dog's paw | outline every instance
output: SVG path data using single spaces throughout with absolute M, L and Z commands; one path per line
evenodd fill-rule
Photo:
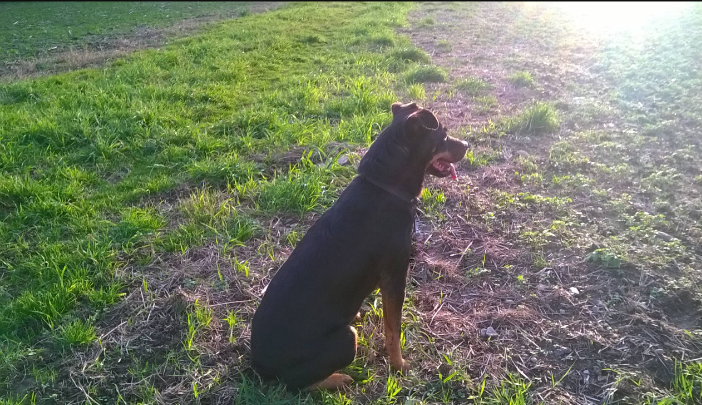
M 407 374 L 411 368 L 410 364 L 405 360 L 404 359 L 399 363 L 391 364 L 392 368 L 396 371 L 398 371 L 402 373 L 403 374 Z
M 340 383 L 345 386 L 348 385 L 352 384 L 354 380 L 353 379 L 351 376 L 344 374 L 338 373 Z
M 324 380 L 314 385 L 309 388 L 311 390 L 340 390 L 349 385 L 353 382 L 353 378 L 348 375 L 339 373 L 335 373 L 330 376 Z

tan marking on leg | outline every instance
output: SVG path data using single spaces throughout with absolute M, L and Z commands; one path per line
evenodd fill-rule
M 354 380 L 348 375 L 339 373 L 335 373 L 330 376 L 324 380 L 309 387 L 308 390 L 317 390 L 321 389 L 328 390 L 339 390 L 351 384 Z
M 405 373 L 409 372 L 409 366 L 402 358 L 400 343 L 402 302 L 403 302 L 404 296 L 383 293 L 383 310 L 386 342 L 386 346 L 391 366 L 396 370 Z

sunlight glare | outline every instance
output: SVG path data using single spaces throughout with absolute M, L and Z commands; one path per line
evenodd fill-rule
M 558 2 L 552 4 L 562 11 L 584 29 L 597 33 L 608 34 L 622 32 L 626 32 L 634 36 L 642 34 L 647 24 L 654 22 L 659 19 L 678 16 L 690 8 L 695 3 L 683 2 Z

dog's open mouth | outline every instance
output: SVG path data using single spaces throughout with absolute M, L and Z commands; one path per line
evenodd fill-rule
M 457 180 L 457 175 L 456 170 L 454 164 L 447 161 L 443 159 L 437 159 L 431 163 L 431 167 L 436 170 L 434 174 L 440 177 L 445 177 L 451 175 L 453 180 Z

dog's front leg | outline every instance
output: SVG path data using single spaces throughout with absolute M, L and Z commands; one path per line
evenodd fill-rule
M 406 277 L 407 269 L 392 275 L 381 282 L 381 289 L 385 330 L 386 344 L 391 366 L 396 370 L 405 373 L 409 370 L 409 365 L 402 359 L 400 338 L 401 336 L 401 329 L 402 307 L 404 302 Z

